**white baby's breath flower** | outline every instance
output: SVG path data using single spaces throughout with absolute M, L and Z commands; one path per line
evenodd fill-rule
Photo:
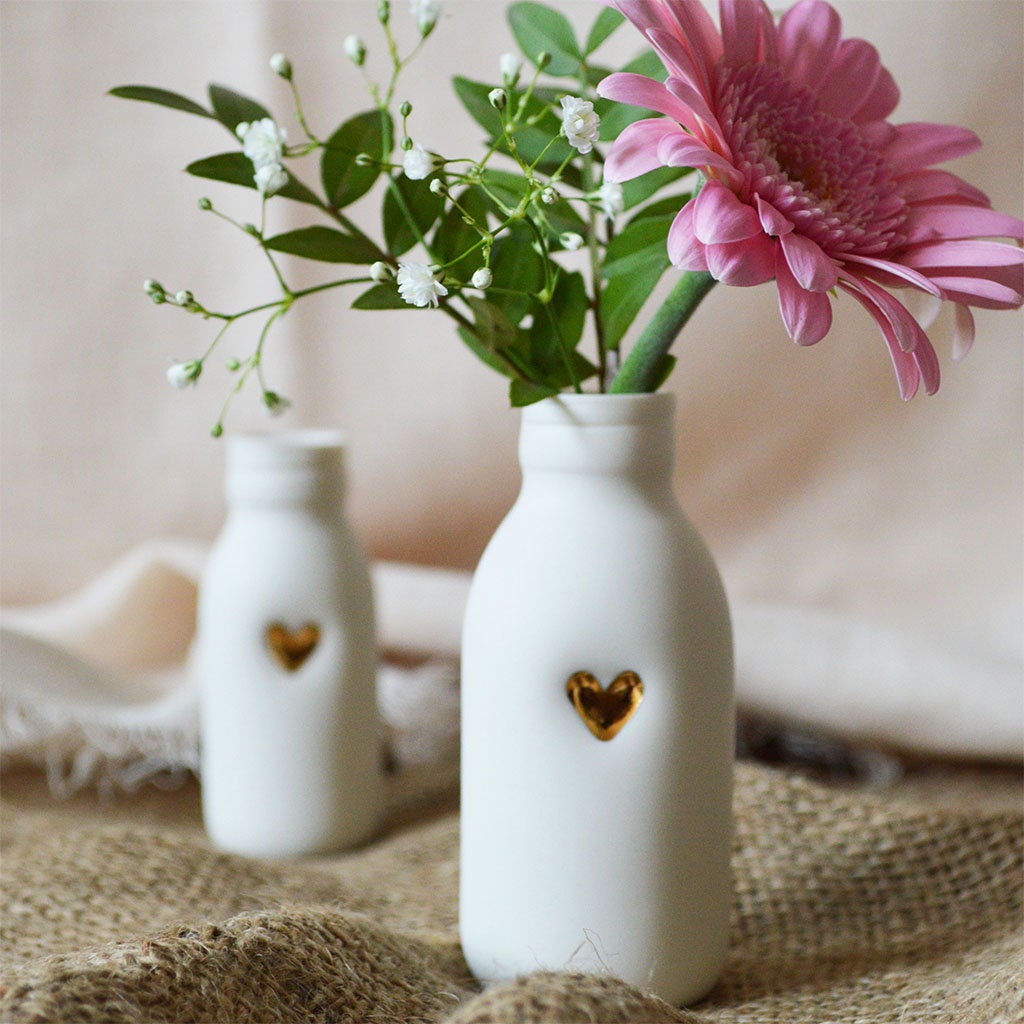
M 274 195 L 287 185 L 289 178 L 288 174 L 280 164 L 268 163 L 257 167 L 254 178 L 257 189 L 267 197 Z
M 236 128 L 236 134 L 242 142 L 244 155 L 251 160 L 257 169 L 268 164 L 281 164 L 286 137 L 286 132 L 278 127 L 270 117 L 252 122 L 240 122 Z
M 202 364 L 197 360 L 191 360 L 183 363 L 175 362 L 166 371 L 168 382 L 177 388 L 183 389 L 196 384 L 201 374 Z
M 503 81 L 510 86 L 516 84 L 521 73 L 523 62 L 519 56 L 513 53 L 506 53 L 501 56 L 500 65 Z
M 589 153 L 598 139 L 600 119 L 594 110 L 592 102 L 571 96 L 563 96 L 560 101 L 562 109 L 562 123 L 561 132 L 572 147 L 582 154 Z
M 343 42 L 343 49 L 345 53 L 354 64 L 360 66 L 364 63 L 366 55 L 366 47 L 362 40 L 356 35 L 348 35 Z
M 410 0 L 410 11 L 416 21 L 421 34 L 425 34 L 433 28 L 441 14 L 441 5 L 440 0 Z
M 481 267 L 473 273 L 471 281 L 473 287 L 482 290 L 486 289 L 493 283 L 493 275 L 490 269 L 486 267 Z
M 563 247 L 569 251 L 578 251 L 584 244 L 584 238 L 579 234 L 575 232 L 564 232 L 560 237 L 560 241 Z
M 412 147 L 405 152 L 403 158 L 403 169 L 405 176 L 411 180 L 424 180 L 429 176 L 434 167 L 433 157 L 418 143 L 413 143 Z
M 397 279 L 399 294 L 406 303 L 419 307 L 437 306 L 439 298 L 448 295 L 448 290 L 437 278 L 429 266 L 417 263 L 402 263 L 399 268 Z
M 616 182 L 606 181 L 601 184 L 598 194 L 599 204 L 607 219 L 612 220 L 619 214 L 623 212 L 624 206 L 623 186 Z

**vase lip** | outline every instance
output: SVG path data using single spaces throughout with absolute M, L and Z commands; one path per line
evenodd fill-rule
M 348 437 L 345 431 L 333 428 L 299 428 L 280 431 L 256 431 L 233 434 L 228 437 L 228 443 L 231 448 L 264 449 L 279 449 L 283 451 L 316 451 L 345 449 L 348 444 Z
M 675 406 L 675 395 L 669 391 L 649 393 L 612 394 L 591 392 L 559 394 L 525 407 L 522 411 L 524 422 L 531 424 L 576 424 L 592 426 L 608 426 L 647 422 L 672 416 Z

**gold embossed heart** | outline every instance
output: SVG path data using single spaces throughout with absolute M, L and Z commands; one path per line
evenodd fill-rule
M 268 649 L 279 666 L 289 672 L 296 672 L 315 650 L 320 638 L 320 628 L 315 624 L 307 623 L 296 630 L 291 630 L 281 623 L 277 622 L 266 626 L 265 638 Z
M 622 671 L 606 689 L 590 672 L 581 671 L 573 674 L 566 683 L 567 694 L 575 709 L 590 731 L 598 740 L 607 741 L 615 737 L 632 716 L 642 701 L 644 690 L 642 680 L 634 671 Z

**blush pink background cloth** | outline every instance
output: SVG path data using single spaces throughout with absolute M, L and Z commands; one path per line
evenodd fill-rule
M 116 699 L 132 702 L 177 689 L 188 643 L 194 573 L 220 524 L 223 445 L 207 438 L 231 382 L 214 364 L 196 391 L 176 392 L 163 379 L 168 360 L 199 354 L 213 335 L 208 325 L 175 310 L 153 308 L 140 286 L 150 276 L 224 310 L 263 300 L 274 293 L 268 270 L 241 235 L 195 208 L 202 194 L 242 221 L 259 215 L 254 194 L 181 174 L 187 162 L 233 146 L 216 124 L 104 96 L 117 83 L 158 84 L 200 99 L 212 79 L 267 101 L 297 138 L 286 87 L 266 66 L 270 54 L 284 50 L 294 62 L 310 122 L 323 133 L 368 104 L 359 75 L 341 52 L 347 33 L 365 38 L 372 72 L 383 75 L 374 3 L 225 2 L 9 0 L 0 6 L 2 280 L 0 406 L 0 567 L 7 626 L 31 627 L 139 688 Z M 801 351 L 784 336 L 773 287 L 714 290 L 675 347 L 680 362 L 668 386 L 678 397 L 678 493 L 717 557 L 736 612 L 741 696 L 746 706 L 935 755 L 1021 758 L 1024 462 L 1024 315 L 979 312 L 976 349 L 954 366 L 945 319 L 933 332 L 945 375 L 938 396 L 901 403 L 883 344 L 873 324 L 849 298 L 838 299 L 834 331 L 816 347 Z M 517 490 L 516 414 L 507 408 L 504 383 L 464 350 L 445 318 L 431 311 L 353 313 L 349 291 L 298 305 L 273 336 L 266 361 L 269 380 L 296 408 L 274 426 L 341 426 L 351 439 L 349 508 L 356 530 L 396 597 L 383 631 L 444 660 L 456 648 L 461 586 Z M 874 41 L 904 93 L 895 120 L 954 122 L 978 131 L 985 148 L 949 167 L 988 193 L 999 210 L 1021 216 L 1024 151 L 1024 7 L 998 0 L 836 0 L 847 33 Z M 451 155 L 478 152 L 478 130 L 460 110 L 449 83 L 453 73 L 496 82 L 500 56 L 514 46 L 497 4 L 449 0 L 434 36 L 402 89 L 415 106 L 409 129 L 418 142 Z M 157 602 L 106 606 L 117 627 L 49 618 L 58 600 L 86 610 L 99 583 L 155 558 L 165 591 Z M 231 412 L 229 430 L 268 427 L 253 395 Z M 280 231 L 308 222 L 309 210 L 274 202 L 269 214 Z M 580 27 L 597 13 L 590 0 L 565 0 L 557 5 Z M 639 40 L 622 30 L 608 62 L 637 53 Z M 223 354 L 246 354 L 256 337 L 243 325 Z M 320 280 L 318 267 L 286 264 L 295 282 Z M 4 656 L 4 701 L 22 685 Z M 395 0 L 394 24 L 411 39 L 406 4 Z M 187 537 L 188 565 L 166 554 Z M 125 667 L 123 644 L 142 659 Z

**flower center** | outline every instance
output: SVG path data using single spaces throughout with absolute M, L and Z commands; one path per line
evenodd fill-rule
M 821 111 L 810 89 L 795 85 L 780 66 L 752 63 L 736 67 L 720 64 L 717 70 L 717 106 L 721 124 L 733 155 L 733 163 L 745 178 L 737 191 L 741 199 L 752 204 L 756 193 L 786 216 L 798 231 L 819 244 L 824 251 L 837 256 L 846 253 L 870 254 L 900 248 L 904 241 L 901 229 L 907 217 L 907 205 L 893 180 L 891 166 L 868 141 L 857 124 Z

